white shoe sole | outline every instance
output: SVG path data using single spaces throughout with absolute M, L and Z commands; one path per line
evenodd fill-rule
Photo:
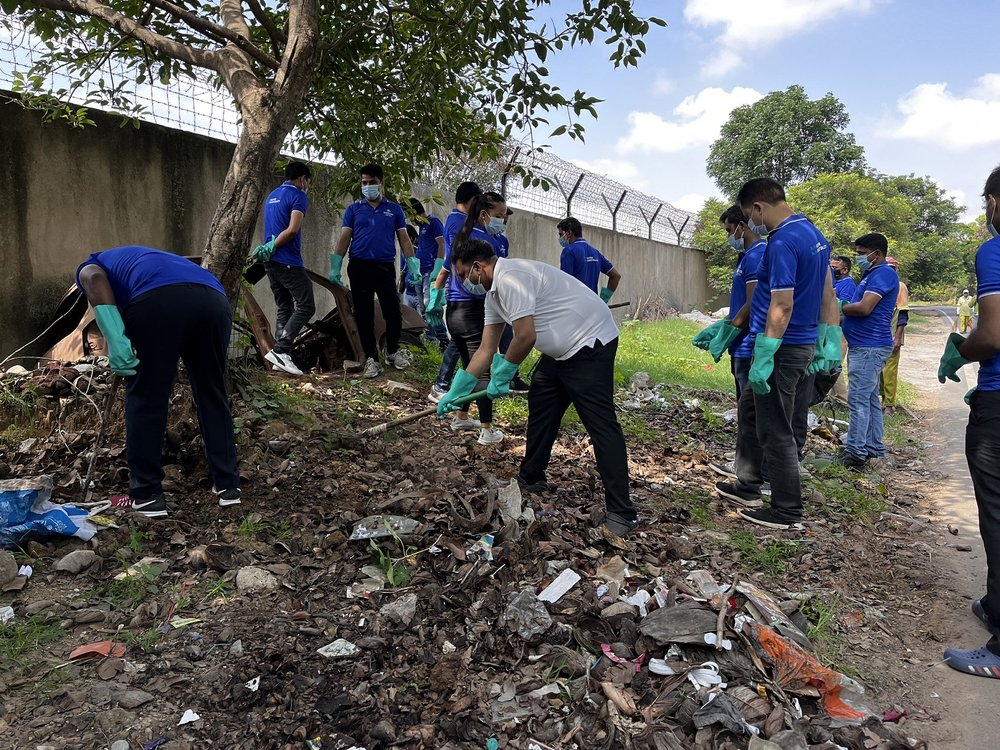
M 500 443 L 504 441 L 504 437 L 502 434 L 498 439 L 492 440 L 485 440 L 481 437 L 477 440 L 478 444 L 483 445 L 495 445 Z
M 296 367 L 290 367 L 281 362 L 280 360 L 272 350 L 265 355 L 264 359 L 271 364 L 277 369 L 288 374 L 300 376 L 305 373 Z
M 709 463 L 708 466 L 711 470 L 720 475 L 729 478 L 736 479 L 737 475 L 733 472 L 728 471 L 721 465 L 713 463 Z
M 715 490 L 719 496 L 743 508 L 750 509 L 758 509 L 763 507 L 763 501 L 760 499 L 746 499 L 739 496 L 739 495 L 728 493 L 716 487 Z

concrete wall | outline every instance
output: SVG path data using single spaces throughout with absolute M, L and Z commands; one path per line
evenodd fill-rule
M 41 332 L 80 262 L 93 251 L 137 243 L 192 256 L 202 253 L 219 192 L 234 149 L 231 144 L 150 124 L 120 127 L 117 119 L 93 111 L 97 126 L 76 130 L 59 123 L 42 124 L 40 114 L 10 103 L 0 105 L 0 265 L 0 358 Z M 616 301 L 653 298 L 670 307 L 686 310 L 704 305 L 713 296 L 707 284 L 704 256 L 700 252 L 599 229 L 586 228 L 586 238 L 612 260 L 624 276 Z M 324 273 L 340 227 L 341 206 L 327 207 L 318 199 L 323 186 L 320 174 L 312 189 L 313 201 L 303 227 L 304 256 L 308 267 Z M 511 219 L 509 233 L 512 255 L 558 264 L 559 250 L 554 219 L 519 210 Z M 270 316 L 274 305 L 265 280 L 257 284 L 257 296 Z M 332 297 L 321 292 L 316 299 L 320 315 L 332 306 Z M 428 209 L 443 219 L 450 209 L 426 202 Z M 449 199 L 451 188 L 441 192 Z

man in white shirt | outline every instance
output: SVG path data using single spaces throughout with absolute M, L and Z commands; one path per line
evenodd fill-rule
M 613 403 L 614 362 L 618 344 L 618 329 L 605 302 L 577 279 L 543 262 L 497 257 L 490 243 L 472 239 L 452 251 L 454 270 L 470 293 L 486 293 L 484 341 L 466 369 L 457 374 L 450 391 L 438 402 L 439 417 L 457 408 L 453 401 L 473 392 L 480 374 L 491 371 L 488 394 L 492 399 L 508 393 L 510 379 L 533 347 L 542 354 L 534 373 L 528 395 L 527 445 L 517 480 L 526 492 L 548 490 L 545 474 L 563 414 L 572 403 L 592 440 L 599 471 L 604 482 L 607 516 L 602 532 L 620 538 L 637 529 L 638 517 L 630 499 L 626 446 Z M 514 336 L 504 356 L 496 352 L 505 323 L 513 326 Z

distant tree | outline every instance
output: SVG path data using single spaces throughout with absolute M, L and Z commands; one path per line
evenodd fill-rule
M 948 231 L 957 222 L 964 208 L 955 203 L 954 199 L 947 196 L 944 190 L 929 177 L 919 177 L 912 174 L 906 176 L 877 175 L 876 179 L 883 184 L 892 187 L 902 195 L 909 199 L 916 212 L 915 222 L 912 228 L 915 233 L 926 234 Z
M 802 86 L 794 85 L 783 91 L 772 92 L 752 105 L 744 105 L 733 110 L 718 139 L 712 144 L 707 162 L 707 171 L 726 196 L 735 196 L 742 184 L 755 177 L 768 176 L 787 186 L 801 183 L 823 173 L 848 172 L 862 172 L 865 167 L 864 149 L 846 129 L 851 120 L 844 106 L 831 92 L 819 100 L 809 100 Z
M 358 192 L 357 168 L 370 160 L 383 163 L 392 192 L 400 196 L 442 150 L 486 159 L 495 158 L 512 133 L 530 133 L 548 125 L 548 116 L 560 118 L 548 134 L 583 138 L 580 115 L 595 114 L 598 100 L 580 90 L 565 92 L 549 81 L 546 58 L 569 46 L 605 42 L 614 66 L 635 65 L 646 49 L 642 37 L 663 20 L 636 15 L 632 0 L 582 0 L 560 4 L 563 10 L 556 14 L 549 0 L 517 0 L 484 3 L 465 0 L 380 0 L 376 2 L 337 2 L 333 0 L 103 0 L 0 0 L 0 8 L 24 25 L 46 49 L 16 83 L 26 102 L 79 125 L 86 123 L 86 111 L 64 103 L 82 85 L 93 103 L 130 115 L 138 113 L 130 95 L 132 83 L 169 82 L 205 76 L 229 93 L 243 125 L 203 252 L 204 263 L 234 292 L 279 150 L 291 133 L 294 147 L 339 158 L 330 186 L 333 195 Z M 51 80 L 70 82 L 63 89 L 50 89 Z M 108 63 L 119 67 L 108 76 Z
M 709 198 L 699 213 L 698 221 L 693 238 L 693 246 L 705 253 L 708 278 L 711 287 L 722 294 L 731 290 L 732 275 L 735 269 L 738 253 L 728 244 L 726 233 L 719 221 L 721 214 L 731 205 L 716 198 Z

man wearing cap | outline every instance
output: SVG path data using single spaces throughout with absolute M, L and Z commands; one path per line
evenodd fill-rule
M 977 302 L 975 298 L 970 293 L 968 289 L 964 289 L 962 297 L 958 301 L 957 311 L 958 321 L 957 327 L 960 329 L 960 333 L 964 334 L 973 327 L 973 312 Z
M 888 242 L 883 234 L 870 233 L 856 239 L 856 264 L 863 274 L 850 303 L 840 303 L 843 317 L 843 333 L 848 342 L 848 403 L 850 422 L 846 442 L 838 458 L 840 463 L 853 468 L 863 468 L 870 458 L 880 459 L 886 454 L 883 439 L 883 417 L 879 394 L 879 375 L 893 352 L 893 331 L 891 324 L 899 290 L 899 280 L 896 272 L 886 261 Z
M 898 379 L 898 372 L 901 349 L 904 344 L 905 331 L 908 321 L 908 287 L 900 278 L 899 289 L 890 329 L 893 331 L 893 352 L 883 369 L 880 378 L 880 394 L 883 408 L 888 409 L 896 406 Z M 898 262 L 895 258 L 887 257 L 886 263 L 898 272 Z

